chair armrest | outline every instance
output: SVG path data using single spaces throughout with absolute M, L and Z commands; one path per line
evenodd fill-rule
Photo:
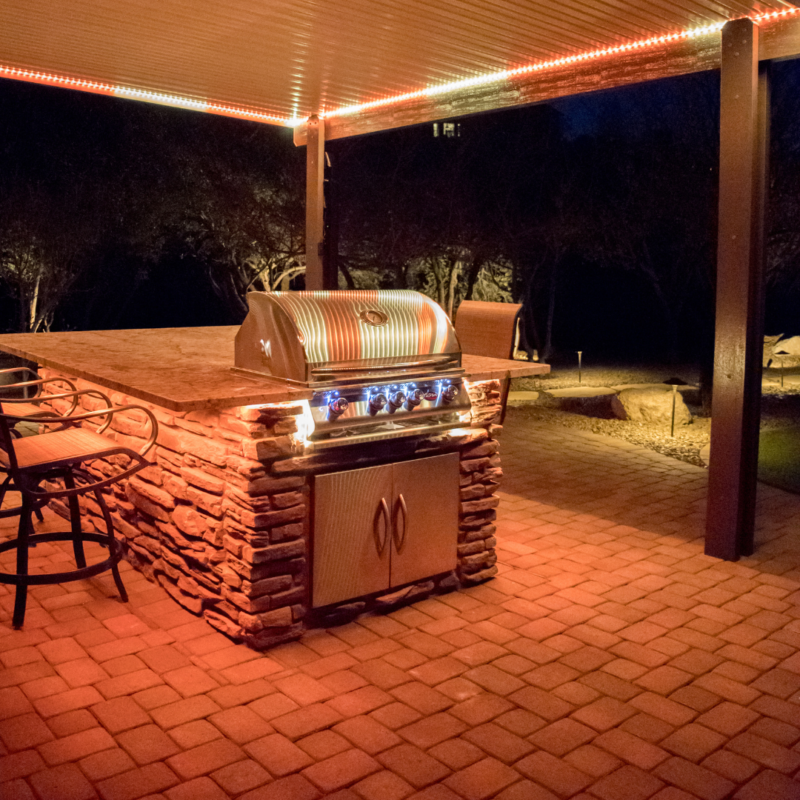
M 96 432 L 101 434 L 108 428 L 115 414 L 121 411 L 136 410 L 141 411 L 149 418 L 150 426 L 150 435 L 144 446 L 139 450 L 138 454 L 141 458 L 153 447 L 158 433 L 158 423 L 152 412 L 141 406 L 133 405 L 110 407 L 93 411 L 62 416 L 55 415 L 51 417 L 45 416 L 36 416 L 35 421 L 40 424 L 61 424 L 92 419 L 102 416 L 108 417 Z M 30 418 L 11 415 L 3 413 L 0 416 L 9 422 L 30 421 Z M 93 393 L 106 397 L 95 390 L 83 390 L 87 393 Z
M 48 402 L 52 400 L 64 399 L 70 397 L 74 398 L 69 409 L 61 418 L 73 414 L 78 407 L 79 397 L 84 396 L 98 396 L 105 404 L 106 408 L 110 408 L 112 404 L 108 396 L 96 389 L 87 389 L 85 390 L 77 390 L 58 394 L 38 395 L 34 398 L 8 399 L 3 399 L 1 404 L 6 405 L 36 403 Z M 58 412 L 52 411 L 51 413 L 55 414 Z
M 11 384 L 0 385 L 0 391 L 25 389 L 33 386 L 37 387 L 37 391 L 32 398 L 23 398 L 17 402 L 28 402 L 39 397 L 42 387 L 48 384 L 63 383 L 67 385 L 70 391 L 74 392 L 78 390 L 73 382 L 65 378 L 50 378 L 40 379 L 37 375 L 37 380 L 18 382 Z M 14 370 L 0 370 L 0 375 L 4 372 L 9 372 Z M 13 400 L 6 400 L 3 402 L 13 402 Z M 31 372 L 28 368 L 20 368 Z
M 28 373 L 36 379 L 40 378 L 36 371 L 28 367 L 13 367 L 9 368 L 0 369 L 0 375 L 6 374 L 21 373 Z

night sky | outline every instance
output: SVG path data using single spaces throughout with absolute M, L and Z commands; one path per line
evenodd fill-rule
M 585 350 L 605 359 L 649 360 L 667 355 L 664 312 L 653 287 L 668 284 L 676 314 L 675 356 L 696 361 L 709 346 L 713 332 L 713 265 L 715 245 L 718 73 L 704 73 L 460 120 L 459 137 L 434 139 L 431 124 L 331 143 L 341 257 L 346 267 L 374 269 L 382 286 L 398 285 L 398 264 L 452 242 L 516 264 L 511 292 L 532 307 L 532 322 L 542 338 L 551 283 L 554 288 L 553 343 L 557 351 Z M 216 272 L 232 234 L 212 218 L 216 209 L 247 212 L 249 198 L 276 184 L 284 187 L 291 224 L 302 223 L 303 150 L 293 147 L 290 130 L 0 79 L 0 249 L 27 230 L 46 252 L 81 265 L 52 315 L 52 329 L 111 328 L 238 323 L 240 315 Z M 776 228 L 771 244 L 766 333 L 800 334 L 796 277 L 800 244 L 797 214 L 800 111 L 798 62 L 775 64 L 772 162 Z M 19 330 L 19 308 L 6 269 L 0 269 L 0 329 Z M 646 270 L 636 252 L 646 253 Z

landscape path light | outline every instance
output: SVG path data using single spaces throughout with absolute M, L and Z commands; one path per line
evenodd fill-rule
M 576 351 L 578 356 L 578 381 L 580 385 L 582 381 L 582 351 Z
M 671 438 L 674 438 L 674 431 L 676 407 L 677 390 L 678 386 L 687 385 L 686 382 L 679 378 L 674 377 L 665 381 L 664 383 L 672 386 L 672 399 L 671 422 L 671 429 L 670 434 Z

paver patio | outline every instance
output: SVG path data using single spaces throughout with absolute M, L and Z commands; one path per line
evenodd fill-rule
M 800 497 L 760 486 L 757 554 L 734 564 L 702 555 L 705 471 L 614 439 L 527 422 L 512 408 L 501 442 L 505 473 L 497 524 L 499 577 L 481 586 L 428 599 L 381 616 L 366 616 L 344 626 L 310 632 L 299 641 L 261 655 L 231 641 L 177 605 L 164 591 L 128 568 L 123 571 L 131 602 L 116 601 L 110 577 L 32 589 L 24 631 L 10 629 L 11 587 L 0 587 L 0 797 L 4 800 L 133 800 L 142 797 L 176 800 L 449 799 L 580 800 L 790 800 L 800 797 Z M 40 569 L 71 558 L 64 548 L 40 544 L 31 565 Z M 4 520 L 0 535 L 11 534 L 15 520 Z

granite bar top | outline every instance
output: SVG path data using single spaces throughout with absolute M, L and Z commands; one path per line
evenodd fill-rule
M 462 354 L 462 365 L 465 370 L 467 379 L 474 381 L 511 378 L 519 378 L 550 373 L 550 366 L 546 364 L 523 361 L 498 359 L 490 357 Z
M 239 326 L 172 328 L 0 335 L 0 350 L 145 401 L 176 411 L 185 411 L 300 400 L 311 398 L 311 390 L 290 386 L 269 378 L 252 377 L 234 372 L 234 339 Z M 521 377 L 549 372 L 548 365 L 464 355 L 463 364 L 468 380 L 482 380 Z

